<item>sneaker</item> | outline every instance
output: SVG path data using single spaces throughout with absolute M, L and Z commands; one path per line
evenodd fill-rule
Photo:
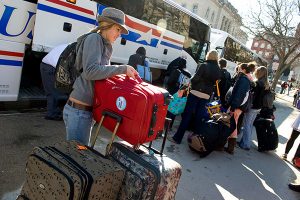
M 284 160 L 287 160 L 287 154 L 285 153 L 280 157 Z

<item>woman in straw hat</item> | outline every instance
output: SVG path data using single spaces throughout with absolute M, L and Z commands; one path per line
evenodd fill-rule
M 76 80 L 73 86 L 73 89 L 65 106 L 63 112 L 63 117 L 66 127 L 67 137 L 66 135 L 67 140 L 75 140 L 85 145 L 88 145 L 91 134 L 91 130 L 93 125 L 92 110 L 94 91 L 94 81 L 108 78 L 120 74 L 125 74 L 130 77 L 134 78 L 137 74 L 134 68 L 128 65 L 110 65 L 110 60 L 112 53 L 112 43 L 122 34 L 128 34 L 128 31 L 125 25 L 125 14 L 120 10 L 108 7 L 104 9 L 102 13 L 98 18 L 99 26 L 77 39 L 77 44 L 76 48 L 77 54 L 75 65 L 76 69 L 82 69 L 82 73 Z

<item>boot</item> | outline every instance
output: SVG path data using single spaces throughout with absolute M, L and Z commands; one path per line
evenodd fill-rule
M 234 153 L 234 149 L 236 145 L 236 138 L 228 138 L 228 147 L 226 148 L 225 149 L 226 152 L 233 155 Z

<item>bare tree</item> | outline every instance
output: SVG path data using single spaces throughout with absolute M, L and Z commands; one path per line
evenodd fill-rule
M 253 35 L 271 45 L 272 49 L 274 53 L 278 58 L 279 65 L 277 70 L 273 79 L 272 88 L 275 89 L 277 83 L 281 75 L 284 71 L 292 66 L 300 57 L 300 39 L 299 35 L 295 35 L 296 29 L 295 17 L 299 17 L 300 0 L 258 0 L 259 8 L 255 11 L 251 11 L 247 17 L 244 27 Z

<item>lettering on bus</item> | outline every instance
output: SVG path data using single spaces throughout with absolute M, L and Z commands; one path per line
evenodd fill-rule
M 28 24 L 35 14 L 34 12 L 28 11 L 27 10 L 28 15 L 27 16 L 27 20 L 21 32 L 13 34 L 14 33 L 9 33 L 7 32 L 7 28 L 10 24 L 8 23 L 12 23 L 10 21 L 11 17 L 12 19 L 13 13 L 17 11 L 17 8 L 5 5 L 4 6 L 4 11 L 2 16 L 0 19 L 0 34 L 5 35 L 3 36 L 13 37 L 17 37 L 24 33 L 27 28 Z M 32 30 L 28 33 L 27 37 L 31 40 L 33 37 Z
M 9 85 L 3 84 L 5 85 L 0 85 L 0 94 L 8 94 L 9 92 Z

